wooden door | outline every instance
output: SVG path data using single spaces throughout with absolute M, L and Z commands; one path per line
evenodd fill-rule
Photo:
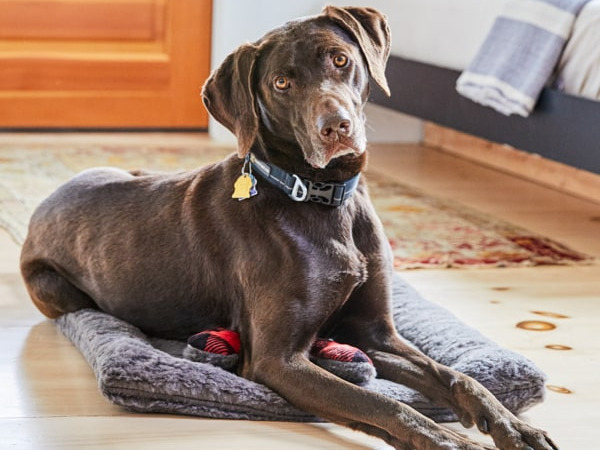
M 95 128 L 150 127 L 207 128 L 208 116 L 201 103 L 200 92 L 202 84 L 209 74 L 210 56 L 211 0 L 0 0 L 0 128 L 39 127 Z

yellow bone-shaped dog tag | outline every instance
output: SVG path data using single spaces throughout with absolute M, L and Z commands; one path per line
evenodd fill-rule
M 251 197 L 251 190 L 253 186 L 253 182 L 252 178 L 247 172 L 238 177 L 234 185 L 234 191 L 231 198 L 243 200 Z

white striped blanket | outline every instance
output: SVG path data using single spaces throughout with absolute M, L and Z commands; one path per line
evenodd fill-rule
M 514 0 L 506 4 L 502 13 L 498 16 L 485 40 L 469 66 L 458 78 L 456 88 L 460 94 L 480 104 L 491 107 L 505 115 L 516 114 L 527 117 L 533 109 L 540 93 L 551 76 L 569 37 L 576 17 L 581 9 L 589 0 Z

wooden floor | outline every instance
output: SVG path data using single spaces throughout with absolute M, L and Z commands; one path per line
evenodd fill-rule
M 174 449 L 376 449 L 387 448 L 381 441 L 329 424 L 300 424 L 210 420 L 185 417 L 132 414 L 112 405 L 99 394 L 92 372 L 75 348 L 30 303 L 18 273 L 19 249 L 4 231 L 0 232 L 0 448 L 15 449 Z M 597 448 L 597 429 L 600 422 L 600 338 L 600 265 L 591 266 L 458 270 L 422 270 L 403 272 L 404 276 L 426 297 L 447 307 L 465 321 L 496 341 L 529 357 L 547 373 L 550 384 L 564 389 L 548 391 L 545 403 L 527 412 L 524 419 L 546 429 L 563 449 L 591 450 Z M 551 237 L 589 254 L 600 256 L 600 204 L 582 200 L 488 169 L 429 148 L 407 145 L 378 145 L 371 150 L 370 167 L 439 196 L 448 197 Z M 521 320 L 540 318 L 530 312 L 539 310 L 564 314 L 569 318 L 553 319 L 558 328 L 548 332 L 518 330 L 514 325 Z M 544 348 L 549 344 L 569 345 L 573 350 L 561 351 Z M 171 139 L 163 135 L 151 135 L 153 140 Z M 70 138 L 52 135 L 53 140 Z

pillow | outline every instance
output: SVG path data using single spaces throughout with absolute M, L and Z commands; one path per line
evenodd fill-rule
M 131 411 L 193 415 L 216 418 L 282 421 L 320 421 L 320 419 L 295 408 L 266 386 L 250 381 L 211 364 L 194 362 L 182 357 L 187 342 L 163 340 L 147 336 L 134 326 L 97 310 L 85 309 L 56 318 L 56 324 L 81 352 L 94 371 L 102 394 L 111 401 Z M 396 273 L 393 286 L 394 319 L 399 333 L 410 343 L 434 359 L 474 378 L 483 384 L 513 413 L 520 413 L 543 400 L 545 376 L 532 362 L 520 355 L 499 346 L 459 320 L 445 309 L 425 300 Z M 396 399 L 409 405 L 438 422 L 455 421 L 456 417 L 450 410 L 437 406 L 416 391 L 386 380 L 374 378 L 363 387 Z

